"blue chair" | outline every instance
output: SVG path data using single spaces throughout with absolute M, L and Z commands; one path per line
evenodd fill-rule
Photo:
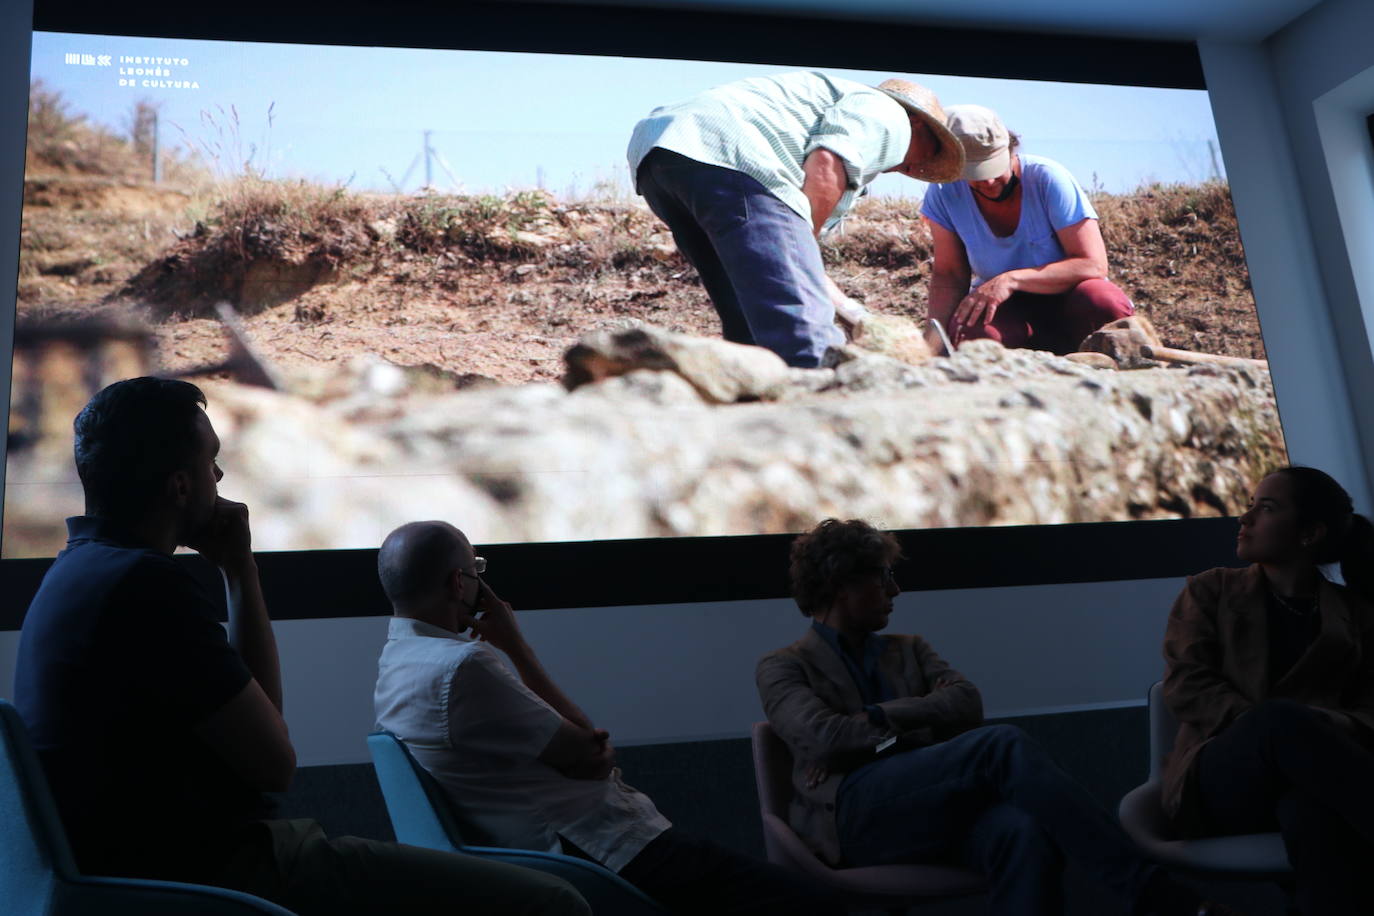
M 0 824 L 0 907 L 7 916 L 99 916 L 201 914 L 208 916 L 294 916 L 291 912 L 275 904 L 247 894 L 219 888 L 166 881 L 85 876 L 78 872 L 45 778 L 21 718 L 9 702 L 0 700 Z
M 397 841 L 416 846 L 471 855 L 541 871 L 566 880 L 578 890 L 598 916 L 662 916 L 667 912 L 646 895 L 611 871 L 591 861 L 562 854 L 516 849 L 464 845 L 457 818 L 443 788 L 413 757 L 402 741 L 390 732 L 381 731 L 369 734 L 367 741 Z
M 1173 749 L 1178 727 L 1176 720 L 1163 699 L 1162 682 L 1155 682 L 1148 691 L 1150 761 L 1148 781 L 1129 792 L 1120 802 L 1119 817 L 1125 830 L 1145 853 L 1161 864 L 1196 873 L 1239 879 L 1274 880 L 1287 890 L 1292 876 L 1292 869 L 1281 834 L 1271 833 L 1180 839 L 1172 835 L 1163 809 L 1161 785 L 1163 761 Z

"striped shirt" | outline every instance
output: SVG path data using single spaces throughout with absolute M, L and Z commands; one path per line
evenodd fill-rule
M 655 109 L 636 125 L 627 153 L 632 175 L 653 148 L 663 148 L 703 163 L 747 173 L 807 221 L 812 220 L 809 202 L 802 190 L 805 158 L 816 149 L 825 148 L 843 159 L 848 186 L 825 226 L 831 229 L 856 202 L 863 188 L 879 174 L 903 162 L 911 140 L 910 118 L 902 105 L 877 89 L 817 72 L 795 72 L 772 77 L 743 79 L 707 90 L 690 99 Z

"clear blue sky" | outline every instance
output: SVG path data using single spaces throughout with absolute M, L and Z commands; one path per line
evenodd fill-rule
M 796 69 L 760 65 L 541 54 L 315 46 L 34 33 L 32 75 L 63 94 L 73 110 L 122 134 L 132 105 L 143 97 L 161 103 L 164 146 L 190 142 L 217 147 L 222 169 L 232 171 L 256 148 L 253 162 L 271 177 L 350 183 L 352 188 L 388 190 L 417 158 L 425 129 L 458 185 L 435 162 L 433 182 L 439 189 L 484 192 L 542 185 L 559 194 L 586 192 L 598 180 L 629 189 L 623 153 L 633 124 L 655 107 L 729 80 Z M 1121 193 L 1149 181 L 1198 182 L 1214 175 L 1208 143 L 1217 137 L 1205 91 L 1104 86 L 817 68 L 871 85 L 891 75 L 913 79 L 934 89 L 944 104 L 975 102 L 992 108 L 1022 137 L 1025 151 L 1049 156 L 1065 164 L 1084 185 Z M 197 82 L 199 89 L 148 88 L 138 85 L 147 75 L 124 75 L 136 85 L 120 87 L 121 56 L 186 59 L 162 80 Z M 924 186 L 898 175 L 884 175 L 873 184 L 875 194 L 920 196 Z M 67 63 L 68 54 L 111 55 L 110 66 Z M 423 183 L 423 167 L 417 164 L 404 187 L 411 191 Z M 230 129 L 231 111 L 237 111 L 238 128 Z

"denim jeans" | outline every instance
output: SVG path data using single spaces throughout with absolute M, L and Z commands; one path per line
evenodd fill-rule
M 835 324 L 819 247 L 806 220 L 749 176 L 736 170 L 701 163 L 662 148 L 652 150 L 638 166 L 637 185 L 652 211 L 669 226 L 679 250 L 696 269 L 719 316 L 726 340 L 767 347 L 793 367 L 817 367 L 827 348 L 843 343 L 843 334 Z
M 1133 912 L 1197 912 L 1197 896 L 1175 884 L 1142 857 L 1117 823 L 1033 741 L 1012 725 L 981 727 L 934 746 L 906 751 L 868 764 L 846 776 L 837 797 L 837 821 L 842 854 L 853 865 L 943 861 L 967 865 L 989 875 L 990 912 L 1010 916 L 1049 916 L 1063 913 L 1062 874 L 1064 856 L 1071 857 L 1132 905 Z

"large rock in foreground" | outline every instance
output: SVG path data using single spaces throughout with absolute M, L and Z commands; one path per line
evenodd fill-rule
M 662 368 L 633 368 L 628 359 L 570 392 L 555 384 L 444 390 L 379 362 L 312 388 L 313 398 L 218 382 L 206 384 L 211 413 L 224 441 L 225 495 L 249 501 L 259 548 L 375 547 L 391 527 L 418 518 L 445 518 L 465 528 L 478 543 L 800 531 L 826 516 L 864 517 L 888 528 L 1009 525 L 1238 514 L 1259 477 L 1286 460 L 1270 378 L 1261 368 L 1103 370 L 1040 352 L 1005 350 L 991 341 L 969 342 L 955 356 L 930 359 L 918 366 L 851 348 L 834 368 L 780 371 L 771 352 L 677 340 L 672 354 L 640 352 Z M 40 480 L 42 467 L 11 454 L 12 481 L 43 485 L 11 488 L 6 529 L 54 552 L 62 545 L 61 516 L 79 510 L 79 492 L 67 463 L 60 479 Z M 708 352 L 740 371 L 712 380 Z
M 473 533 L 478 540 L 518 541 L 799 531 L 828 515 L 865 517 L 887 527 L 1009 525 L 1237 514 L 1262 473 L 1287 461 L 1268 373 L 1208 367 L 1121 372 L 1097 369 L 1044 353 L 1005 350 L 989 341 L 915 367 L 877 356 L 860 356 L 832 369 L 792 371 L 777 401 L 720 405 L 671 369 L 637 370 L 580 386 L 570 394 L 553 385 L 535 385 L 372 404 L 354 415 L 428 471 L 462 479 L 490 496 L 489 530 Z M 436 502 L 432 513 L 466 524 Z

